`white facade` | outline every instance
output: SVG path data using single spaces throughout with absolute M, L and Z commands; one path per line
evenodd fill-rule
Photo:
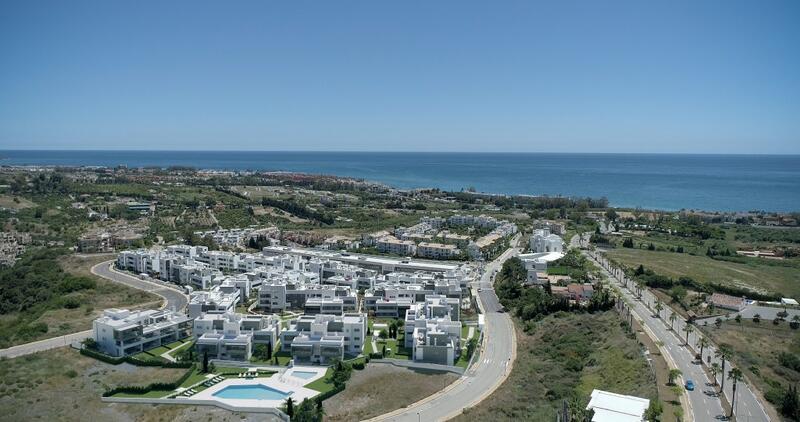
M 130 311 L 125 309 L 106 309 L 102 315 L 93 322 L 93 337 L 100 351 L 112 356 L 119 357 L 135 354 L 150 349 L 171 343 L 190 335 L 191 327 L 191 319 L 184 315 L 167 310 Z
M 564 251 L 564 244 L 563 240 L 560 236 L 550 233 L 549 230 L 543 229 L 536 229 L 530 239 L 530 250 L 535 253 L 556 252 L 560 253 Z
M 288 329 L 281 332 L 281 351 L 291 351 L 295 364 L 325 364 L 334 359 L 343 359 L 345 354 L 354 356 L 362 353 L 367 329 L 367 317 L 362 314 L 346 314 L 342 316 L 326 315 L 303 315 L 296 319 L 291 321 Z
M 204 314 L 193 321 L 193 331 L 196 338 L 197 349 L 199 354 L 208 353 L 209 357 L 215 359 L 248 361 L 256 347 L 260 344 L 269 345 L 276 351 L 277 341 L 280 331 L 280 319 L 276 316 L 247 315 L 231 313 L 224 314 Z
M 219 287 L 221 286 L 215 286 L 211 291 L 198 291 L 190 293 L 190 299 L 187 307 L 187 311 L 190 318 L 195 318 L 204 313 L 215 313 L 220 314 L 233 313 L 240 300 L 240 291 L 236 288 L 226 290 Z
M 426 297 L 424 302 L 416 303 L 406 312 L 404 328 L 405 336 L 405 347 L 412 349 L 412 360 L 447 365 L 453 365 L 460 355 L 461 349 L 460 341 L 461 329 L 461 323 L 451 318 L 451 310 L 460 308 L 458 299 L 450 299 L 443 296 L 435 295 Z

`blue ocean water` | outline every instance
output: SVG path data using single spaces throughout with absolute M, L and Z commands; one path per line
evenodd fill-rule
M 0 151 L 0 165 L 47 165 L 160 166 L 181 165 L 204 169 L 255 170 L 280 170 L 356 177 L 384 183 L 399 188 L 435 187 L 451 190 L 473 187 L 482 192 L 517 194 L 607 197 L 613 206 L 668 210 L 691 209 L 730 211 L 800 211 L 800 155 L 777 156 L 755 155 L 593 154 L 539 153 L 421 153 L 377 152 L 257 152 L 163 151 Z

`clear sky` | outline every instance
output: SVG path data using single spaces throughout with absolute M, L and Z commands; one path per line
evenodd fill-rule
M 800 1 L 552 1 L 316 1 L 85 1 L 5 0 L 0 3 L 0 149 L 143 149 L 624 152 L 800 153 Z

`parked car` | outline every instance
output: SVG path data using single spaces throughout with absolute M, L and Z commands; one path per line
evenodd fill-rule
M 693 380 L 689 379 L 687 381 L 686 379 L 685 386 L 686 390 L 691 391 L 693 391 L 695 387 L 694 384 Z

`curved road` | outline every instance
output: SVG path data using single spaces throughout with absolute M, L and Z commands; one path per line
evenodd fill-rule
M 142 280 L 133 276 L 119 272 L 111 268 L 113 260 L 94 265 L 91 270 L 92 273 L 108 280 L 126 285 L 133 288 L 150 292 L 160 296 L 165 299 L 164 307 L 169 309 L 182 310 L 188 302 L 188 297 L 178 290 L 174 288 L 154 282 Z M 92 329 L 79 332 L 19 345 L 0 350 L 0 357 L 11 358 L 66 346 L 83 340 L 92 336 Z
M 499 270 L 503 263 L 508 259 L 519 254 L 519 249 L 510 248 L 494 261 L 486 265 L 484 273 L 480 281 L 476 283 L 480 289 L 480 297 L 479 304 L 485 316 L 484 337 L 483 345 L 475 362 L 464 374 L 461 378 L 440 392 L 407 407 L 372 419 L 369 421 L 396 421 L 409 422 L 446 420 L 459 415 L 466 408 L 478 404 L 500 386 L 511 371 L 516 353 L 516 340 L 513 322 L 506 313 L 498 312 L 501 308 L 492 286 L 494 273 Z

